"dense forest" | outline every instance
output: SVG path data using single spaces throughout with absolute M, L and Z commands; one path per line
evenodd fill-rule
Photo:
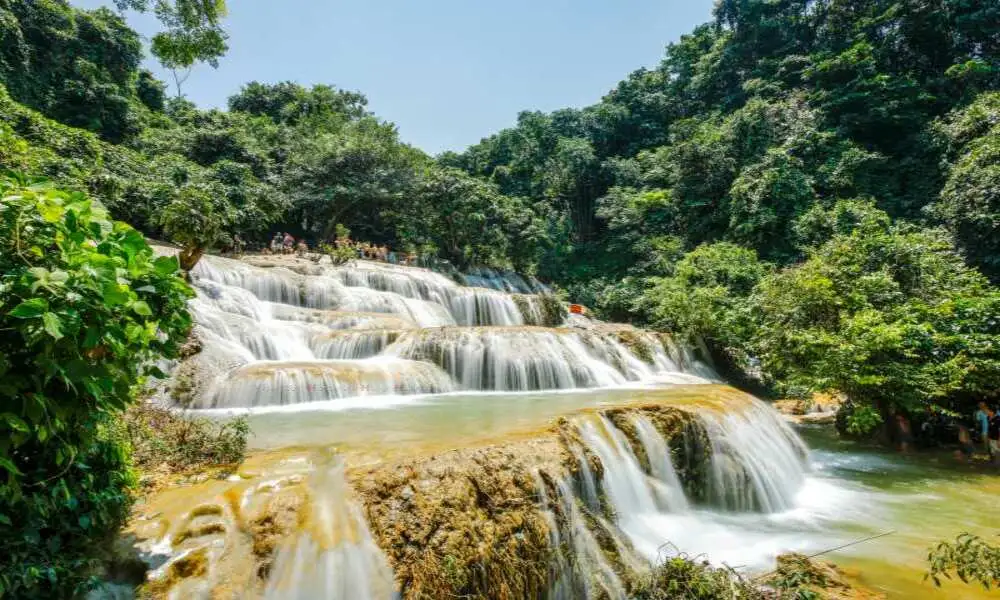
M 1000 5 L 986 0 L 719 0 L 711 20 L 670 45 L 658 67 L 634 71 L 592 107 L 518 114 L 517 124 L 461 152 L 432 157 L 402 142 L 394 125 L 368 111 L 365 95 L 329 86 L 250 82 L 229 99 L 228 110 L 201 110 L 183 97 L 181 75 L 172 89 L 141 68 L 143 41 L 114 10 L 76 10 L 64 0 L 0 1 L 0 166 L 23 175 L 5 180 L 4 189 L 40 208 L 39 223 L 50 223 L 44 208 L 81 199 L 34 189 L 33 178 L 46 178 L 71 194 L 86 194 L 146 236 L 171 240 L 199 252 L 229 245 L 234 237 L 262 243 L 277 229 L 321 243 L 343 224 L 359 239 L 438 256 L 460 269 L 485 266 L 533 274 L 604 318 L 641 324 L 692 338 L 734 380 L 763 394 L 802 396 L 818 391 L 843 392 L 855 405 L 841 425 L 846 434 L 876 431 L 898 409 L 917 415 L 931 406 L 959 411 L 1000 393 L 1000 75 Z M 178 1 L 159 13 L 166 30 L 151 41 L 153 54 L 170 69 L 208 68 L 226 49 L 221 3 Z M 130 234 L 114 230 L 101 212 L 85 209 L 89 225 L 45 233 L 56 240 L 95 232 L 154 286 L 169 287 L 167 267 L 137 256 Z M 38 444 L 69 429 L 26 423 L 5 403 L 0 468 L 16 475 L 9 444 Z M 11 316 L 12 282 L 0 290 L 3 319 L 47 318 L 33 335 L 63 338 L 55 313 L 36 303 Z M 149 307 L 140 295 L 127 301 L 141 330 L 150 311 L 183 324 L 175 302 Z M 107 438 L 104 422 L 93 422 L 91 434 L 79 445 Z M 151 10 L 148 1 L 122 0 L 120 9 Z M 0 377 L 25 365 L 0 358 Z M 18 264 L 6 247 L 0 264 L 13 273 Z M 124 404 L 130 392 L 118 388 L 107 401 Z M 0 233 L 21 232 L 20 221 L 11 217 Z M 0 388 L 6 402 L 24 390 Z M 139 330 L 119 349 L 125 358 Z M 101 460 L 122 461 L 113 451 Z
M 1000 280 L 1000 8 L 987 1 L 722 1 L 712 20 L 669 46 L 659 67 L 634 71 L 595 106 L 544 113 L 522 112 L 515 125 L 462 152 L 432 157 L 401 142 L 395 126 L 368 112 L 364 95 L 327 86 L 249 83 L 229 100 L 229 111 L 199 109 L 139 68 L 143 44 L 117 13 L 108 10 L 80 11 L 59 0 L 3 3 L 0 134 L 3 164 L 95 195 L 118 217 L 148 234 L 199 247 L 225 247 L 234 234 L 258 243 L 278 228 L 317 242 L 330 238 L 337 223 L 348 227 L 356 238 L 441 257 L 458 267 L 489 266 L 534 274 L 605 318 L 642 323 L 702 340 L 721 368 L 758 390 L 791 395 L 832 388 L 866 400 L 882 396 L 881 415 L 868 414 L 867 423 L 878 423 L 893 403 L 914 409 L 932 402 L 951 403 L 993 393 L 998 364 L 991 342 L 998 331 L 996 282 Z M 218 31 L 191 17 L 188 52 L 176 52 L 169 27 L 153 51 L 167 66 L 212 60 L 226 49 Z

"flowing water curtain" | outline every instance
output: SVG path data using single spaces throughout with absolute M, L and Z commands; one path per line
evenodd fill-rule
M 750 396 L 734 395 L 719 402 L 690 408 L 689 417 L 674 422 L 670 441 L 652 417 L 640 410 L 612 416 L 599 414 L 576 418 L 571 425 L 579 443 L 571 443 L 568 448 L 578 466 L 574 492 L 590 523 L 605 530 L 630 570 L 641 571 L 644 566 L 628 559 L 636 552 L 648 561 L 658 560 L 665 546 L 676 544 L 681 550 L 692 541 L 691 530 L 704 520 L 695 499 L 737 514 L 790 510 L 809 470 L 805 444 L 771 408 Z M 671 440 L 687 460 L 681 465 L 675 465 Z M 707 489 L 709 494 L 690 496 L 686 489 L 698 490 Z M 694 459 L 708 464 L 693 468 L 687 461 Z M 591 464 L 591 457 L 600 466 L 596 473 Z M 678 473 L 678 467 L 684 468 L 686 482 Z
M 257 257 L 239 260 L 208 256 L 196 266 L 193 279 L 199 295 L 191 303 L 203 352 L 181 365 L 185 380 L 176 382 L 174 400 L 188 407 L 225 409 L 314 403 L 361 396 L 441 393 L 454 390 L 481 391 L 518 391 L 610 387 L 645 381 L 703 382 L 698 377 L 685 374 L 670 355 L 679 353 L 652 334 L 630 329 L 627 336 L 612 327 L 591 329 L 522 327 L 525 315 L 538 320 L 548 299 L 532 295 L 513 296 L 496 290 L 463 287 L 437 274 L 414 268 L 383 265 L 354 269 L 312 264 L 289 258 Z M 470 324 L 460 328 L 455 321 Z
M 390 358 L 377 358 L 364 360 L 355 360 L 299 362 L 263 362 L 251 364 L 232 371 L 200 408 L 222 408 L 226 409 L 305 404 L 361 396 L 374 396 L 432 394 L 453 391 L 452 380 L 448 375 L 430 363 Z
M 267 584 L 264 596 L 265 600 L 390 600 L 399 598 L 392 571 L 385 556 L 373 539 L 360 505 L 352 499 L 350 488 L 346 481 L 344 460 L 339 457 L 319 456 L 314 470 L 308 481 L 309 498 L 306 517 L 300 523 L 299 530 L 288 539 L 278 551 Z
M 709 483 L 710 502 L 721 508 L 739 512 L 755 511 L 773 513 L 790 509 L 809 469 L 807 446 L 788 424 L 772 409 L 759 400 L 751 399 L 742 410 L 710 410 L 702 413 L 701 420 L 711 442 L 712 474 Z

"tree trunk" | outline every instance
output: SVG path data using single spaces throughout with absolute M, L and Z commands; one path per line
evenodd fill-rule
M 190 280 L 190 272 L 196 265 L 205 252 L 204 248 L 198 247 L 191 247 L 185 248 L 178 255 L 180 266 L 184 273 L 185 279 Z

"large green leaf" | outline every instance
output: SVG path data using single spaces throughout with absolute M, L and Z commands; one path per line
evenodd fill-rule
M 57 315 L 51 312 L 45 312 L 42 316 L 45 331 L 55 339 L 58 340 L 63 338 L 60 321 Z
M 40 298 L 32 298 L 21 303 L 10 311 L 10 315 L 17 318 L 37 318 L 47 311 L 49 307 L 47 300 Z

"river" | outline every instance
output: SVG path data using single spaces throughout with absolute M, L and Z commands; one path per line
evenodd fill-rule
M 304 533 L 285 542 L 263 596 L 332 597 L 365 581 L 366 597 L 384 597 L 387 566 L 344 479 L 349 472 L 471 448 L 551 437 L 559 424 L 561 461 L 578 474 L 548 473 L 567 484 L 539 491 L 545 512 L 566 521 L 580 509 L 600 513 L 609 503 L 620 545 L 651 562 L 666 547 L 755 575 L 770 570 L 778 553 L 796 551 L 813 554 L 886 532 L 891 534 L 822 555 L 845 569 L 853 579 L 892 598 L 984 598 L 992 596 L 971 585 L 949 583 L 942 590 L 923 580 L 929 546 L 967 530 L 989 538 L 1000 532 L 996 519 L 1000 479 L 982 468 L 957 464 L 949 454 L 900 455 L 838 440 L 828 427 L 788 425 L 773 409 L 725 385 L 686 348 L 665 338 L 627 327 L 570 319 L 555 323 L 537 285 L 498 276 L 476 278 L 472 288 L 422 270 L 366 264 L 337 269 L 288 258 L 239 262 L 211 257 L 196 272 L 197 299 L 192 302 L 204 351 L 174 370 L 181 391 L 172 398 L 210 419 L 246 413 L 252 428 L 250 459 L 233 482 L 207 482 L 149 498 L 135 531 L 167 565 L 181 555 L 231 545 L 233 536 L 196 546 L 177 524 L 192 522 L 191 515 L 233 513 L 222 531 L 236 530 L 251 492 L 309 481 L 315 522 L 338 521 L 320 506 L 338 506 L 357 545 L 332 556 L 327 549 L 344 535 Z M 703 494 L 695 497 L 679 465 L 677 440 L 656 421 L 650 407 L 669 407 L 694 416 L 709 453 Z M 624 591 L 579 524 L 572 551 L 593 554 L 593 567 L 605 573 L 601 588 L 612 597 Z M 172 595 L 218 588 L 219 574 L 176 585 Z M 195 505 L 236 494 L 244 498 L 238 507 L 228 500 L 209 510 Z M 335 469 L 316 468 L 318 451 L 338 456 Z M 315 573 L 303 569 L 315 556 L 330 567 Z M 586 457 L 596 457 L 604 475 L 592 474 Z M 228 560 L 220 549 L 216 562 Z

